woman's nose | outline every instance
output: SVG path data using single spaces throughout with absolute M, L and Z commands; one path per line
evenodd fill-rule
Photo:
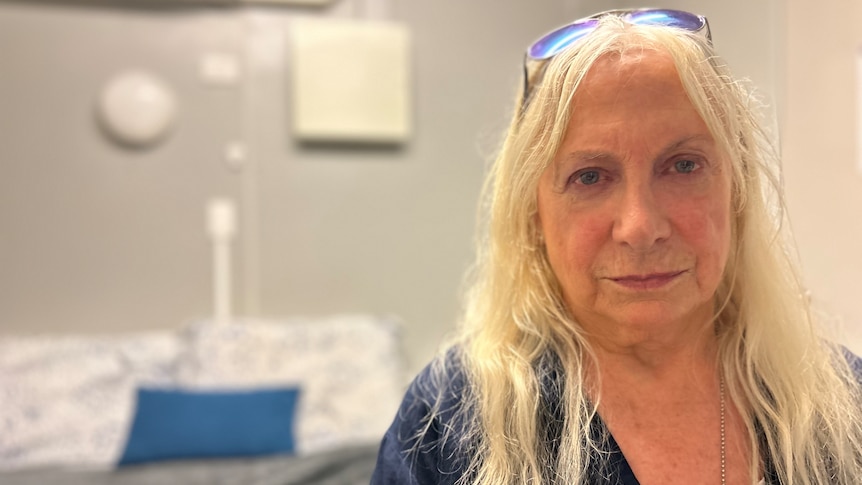
M 671 225 L 664 208 L 657 201 L 653 189 L 649 183 L 637 183 L 626 187 L 619 200 L 614 223 L 612 236 L 615 241 L 628 246 L 635 250 L 642 251 L 651 249 L 657 242 L 667 239 L 671 233 Z

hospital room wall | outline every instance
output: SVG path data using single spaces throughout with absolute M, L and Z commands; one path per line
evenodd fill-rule
M 235 310 L 240 314 L 260 316 L 317 315 L 344 312 L 388 313 L 400 316 L 411 372 L 428 359 L 457 319 L 462 278 L 471 261 L 477 198 L 484 167 L 506 123 L 524 46 L 544 31 L 567 20 L 612 7 L 637 6 L 640 2 L 549 0 L 538 2 L 461 1 L 340 1 L 321 10 L 265 8 L 173 10 L 59 6 L 55 4 L 0 3 L 0 43 L 4 65 L 0 73 L 0 162 L 6 172 L 0 183 L 0 332 L 112 332 L 174 327 L 210 313 L 210 257 L 203 217 L 207 198 L 230 197 L 239 203 L 241 230 L 235 255 Z M 852 16 L 819 20 L 831 30 L 813 38 L 807 28 L 815 7 L 775 0 L 714 2 L 676 0 L 664 4 L 708 15 L 718 47 L 736 74 L 749 77 L 782 121 L 789 201 L 811 291 L 832 312 L 860 322 L 851 276 L 859 273 L 859 222 L 847 237 L 825 238 L 839 222 L 823 213 L 840 215 L 842 221 L 858 221 L 858 173 L 824 174 L 807 160 L 825 158 L 817 139 L 835 140 L 826 154 L 830 160 L 855 160 L 852 61 L 822 54 L 819 49 L 851 49 Z M 293 21 L 305 16 L 400 21 L 411 30 L 413 135 L 399 146 L 306 146 L 291 135 L 291 53 L 287 47 Z M 145 67 L 169 80 L 179 96 L 181 113 L 177 129 L 165 143 L 152 151 L 126 151 L 108 143 L 93 122 L 93 100 L 106 79 L 125 67 Z M 201 57 L 211 52 L 232 54 L 243 63 L 242 79 L 233 86 L 211 86 L 201 81 L 198 70 Z M 247 155 L 241 164 L 228 166 L 224 151 L 233 142 L 242 142 Z M 810 66 L 821 66 L 822 77 L 813 79 Z
M 809 291 L 819 313 L 836 326 L 846 337 L 846 344 L 857 353 L 862 353 L 862 290 L 859 282 L 862 275 L 862 170 L 860 118 L 861 99 L 859 61 L 862 44 L 862 2 L 825 1 L 787 1 L 785 115 L 782 120 L 782 144 L 788 204 Z
M 322 9 L 268 8 L 145 8 L 65 5 L 58 2 L 0 2 L 0 165 L 5 169 L 0 188 L 0 333 L 109 333 L 171 328 L 211 314 L 210 247 L 205 233 L 204 206 L 211 197 L 229 197 L 239 204 L 240 231 L 234 254 L 235 313 L 254 316 L 319 315 L 352 312 L 398 315 L 402 321 L 408 364 L 413 371 L 429 358 L 458 315 L 461 280 L 471 261 L 478 194 L 485 165 L 505 127 L 512 97 L 519 82 L 523 48 L 535 35 L 566 17 L 560 0 L 500 3 L 492 0 L 417 2 L 342 0 Z M 398 21 L 410 30 L 411 42 L 412 136 L 403 144 L 386 146 L 302 145 L 292 135 L 290 32 L 299 17 L 349 18 L 358 21 Z M 128 68 L 143 68 L 161 77 L 176 92 L 179 112 L 176 127 L 164 143 L 149 150 L 127 150 L 109 142 L 95 122 L 95 102 L 109 78 Z M 201 61 L 210 53 L 238 59 L 243 69 L 238 82 L 218 85 L 200 76 Z M 245 159 L 229 165 L 224 153 L 238 142 L 245 148 Z
M 38 333 L 102 333 L 178 326 L 186 319 L 204 316 L 209 310 L 210 258 L 203 217 L 205 201 L 215 195 L 238 198 L 241 186 L 236 175 L 225 169 L 222 153 L 227 143 L 240 137 L 240 98 L 234 88 L 213 88 L 200 82 L 197 72 L 199 57 L 208 52 L 236 52 L 241 35 L 238 23 L 219 11 L 140 9 L 66 5 L 43 2 L 0 2 L 0 166 L 4 172 L 0 180 L 0 331 Z M 165 142 L 149 150 L 127 150 L 108 141 L 96 122 L 96 102 L 108 80 L 127 69 L 143 69 L 161 78 L 174 91 L 178 104 L 177 123 Z
M 259 214 L 258 262 L 249 260 L 249 273 L 257 273 L 258 291 L 249 291 L 246 306 L 254 312 L 277 315 L 355 311 L 396 314 L 405 323 L 403 334 L 410 373 L 417 371 L 431 357 L 458 318 L 463 277 L 472 261 L 478 197 L 486 164 L 507 124 L 512 99 L 520 79 L 523 48 L 535 35 L 564 18 L 563 2 L 546 0 L 538 2 L 461 1 L 449 0 L 436 2 L 394 1 L 376 17 L 393 17 L 410 27 L 413 83 L 413 136 L 401 147 L 370 147 L 304 146 L 291 138 L 287 107 L 291 105 L 290 92 L 283 89 L 291 74 L 291 63 L 262 65 L 249 81 L 249 96 L 246 101 L 250 146 L 259 151 L 257 161 L 255 214 Z M 259 37 L 258 45 L 284 45 L 278 37 L 289 34 L 289 17 L 257 17 L 252 35 Z

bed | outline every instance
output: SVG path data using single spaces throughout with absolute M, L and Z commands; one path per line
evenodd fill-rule
M 405 384 L 397 318 L 362 315 L 340 315 L 323 318 L 296 318 L 278 321 L 245 319 L 226 324 L 203 321 L 191 323 L 177 330 L 110 336 L 0 336 L 0 483 L 7 484 L 199 484 L 367 484 L 375 463 L 379 440 L 395 413 Z

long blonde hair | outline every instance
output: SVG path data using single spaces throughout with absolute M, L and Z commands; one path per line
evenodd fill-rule
M 732 159 L 732 246 L 723 279 L 717 291 L 715 324 L 719 343 L 719 361 L 732 400 L 740 410 L 749 431 L 752 479 L 759 475 L 763 457 L 770 462 L 782 484 L 852 483 L 862 475 L 862 430 L 860 426 L 858 385 L 844 355 L 821 334 L 814 322 L 799 277 L 786 228 L 776 155 L 758 120 L 759 105 L 713 53 L 711 46 L 697 35 L 670 28 L 631 25 L 615 17 L 605 17 L 594 32 L 551 60 L 543 79 L 524 110 L 518 109 L 483 190 L 484 228 L 458 339 L 448 353 L 457 352 L 468 384 L 460 414 L 467 426 L 461 440 L 471 467 L 463 480 L 481 484 L 584 483 L 590 462 L 603 459 L 589 425 L 597 410 L 587 397 L 583 368 L 599 364 L 582 330 L 563 304 L 562 292 L 547 259 L 536 222 L 538 180 L 559 147 L 570 116 L 571 99 L 588 70 L 600 57 L 633 49 L 663 50 L 671 55 L 686 92 L 717 141 Z M 560 401 L 562 420 L 559 441 L 551 444 L 541 419 L 549 386 Z M 445 359 L 439 359 L 438 378 L 446 374 Z

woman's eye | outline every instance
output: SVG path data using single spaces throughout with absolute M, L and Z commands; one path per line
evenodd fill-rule
M 597 183 L 600 179 L 600 175 L 598 171 L 593 170 L 589 170 L 580 173 L 576 175 L 576 182 L 585 185 L 591 185 Z
M 690 173 L 694 171 L 698 168 L 698 164 L 692 160 L 682 159 L 684 160 L 679 160 L 675 162 L 674 166 L 675 170 L 679 173 Z

